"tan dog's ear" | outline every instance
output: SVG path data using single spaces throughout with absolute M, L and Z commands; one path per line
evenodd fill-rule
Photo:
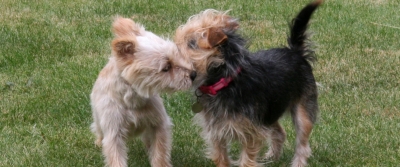
M 136 40 L 133 38 L 117 38 L 112 41 L 112 49 L 117 57 L 120 58 L 127 58 L 132 57 L 135 52 L 135 48 Z
M 211 29 L 210 27 L 205 35 L 205 37 L 202 37 L 198 42 L 198 46 L 203 49 L 209 49 L 213 48 L 218 45 L 226 41 L 227 39 L 227 37 L 225 33 L 219 28 L 212 27 Z
M 137 24 L 132 20 L 128 18 L 118 17 L 116 17 L 112 25 L 112 28 L 114 33 L 116 37 L 120 37 L 129 36 L 140 35 L 140 32 L 141 26 Z

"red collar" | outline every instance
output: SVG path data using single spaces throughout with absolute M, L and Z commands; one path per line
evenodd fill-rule
M 219 81 L 212 85 L 208 86 L 204 86 L 204 85 L 199 87 L 199 90 L 203 93 L 205 94 L 216 95 L 218 91 L 228 86 L 231 81 L 232 83 L 232 77 L 228 77 L 226 78 L 221 78 Z M 241 68 L 238 68 L 237 73 L 237 74 L 241 72 Z

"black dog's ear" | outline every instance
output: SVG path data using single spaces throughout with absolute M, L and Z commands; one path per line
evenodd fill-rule
M 229 31 L 235 31 L 239 28 L 239 24 L 238 19 L 236 19 L 232 18 L 228 16 L 224 19 L 227 20 L 226 23 L 225 28 L 224 26 L 224 30 Z
M 209 28 L 202 38 L 199 39 L 198 44 L 199 47 L 205 49 L 209 49 L 213 48 L 218 45 L 221 44 L 227 40 L 227 36 L 226 35 L 222 30 L 223 29 L 219 28 L 211 27 L 213 28 Z
M 112 41 L 112 49 L 115 53 L 115 57 L 116 56 L 119 58 L 125 58 L 132 57 L 135 52 L 135 48 L 136 40 L 133 38 L 117 38 Z

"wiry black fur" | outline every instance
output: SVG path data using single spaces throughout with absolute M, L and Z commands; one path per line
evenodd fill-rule
M 199 101 L 204 107 L 206 112 L 211 112 L 216 118 L 223 117 L 234 117 L 238 115 L 243 115 L 259 124 L 268 125 L 277 121 L 287 109 L 294 111 L 294 103 L 302 98 L 307 100 L 307 111 L 311 121 L 315 122 L 318 109 L 317 102 L 317 89 L 311 66 L 309 62 L 314 58 L 313 52 L 309 47 L 307 43 L 308 38 L 306 32 L 309 20 L 312 14 L 319 5 L 311 3 L 307 6 L 299 13 L 290 26 L 290 35 L 288 38 L 288 47 L 278 48 L 263 50 L 253 53 L 249 52 L 246 45 L 247 41 L 233 30 L 224 32 L 229 39 L 218 47 L 224 58 L 225 63 L 217 67 L 210 66 L 208 70 L 208 76 L 204 85 L 210 85 L 216 82 L 223 77 L 232 77 L 233 79 L 229 86 L 220 90 L 215 96 L 209 95 L 203 95 L 199 97 Z M 242 69 L 240 73 L 236 73 L 238 69 Z

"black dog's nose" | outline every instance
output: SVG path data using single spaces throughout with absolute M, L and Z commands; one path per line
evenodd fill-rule
M 196 78 L 197 74 L 196 71 L 192 71 L 190 74 L 190 78 L 192 81 Z

